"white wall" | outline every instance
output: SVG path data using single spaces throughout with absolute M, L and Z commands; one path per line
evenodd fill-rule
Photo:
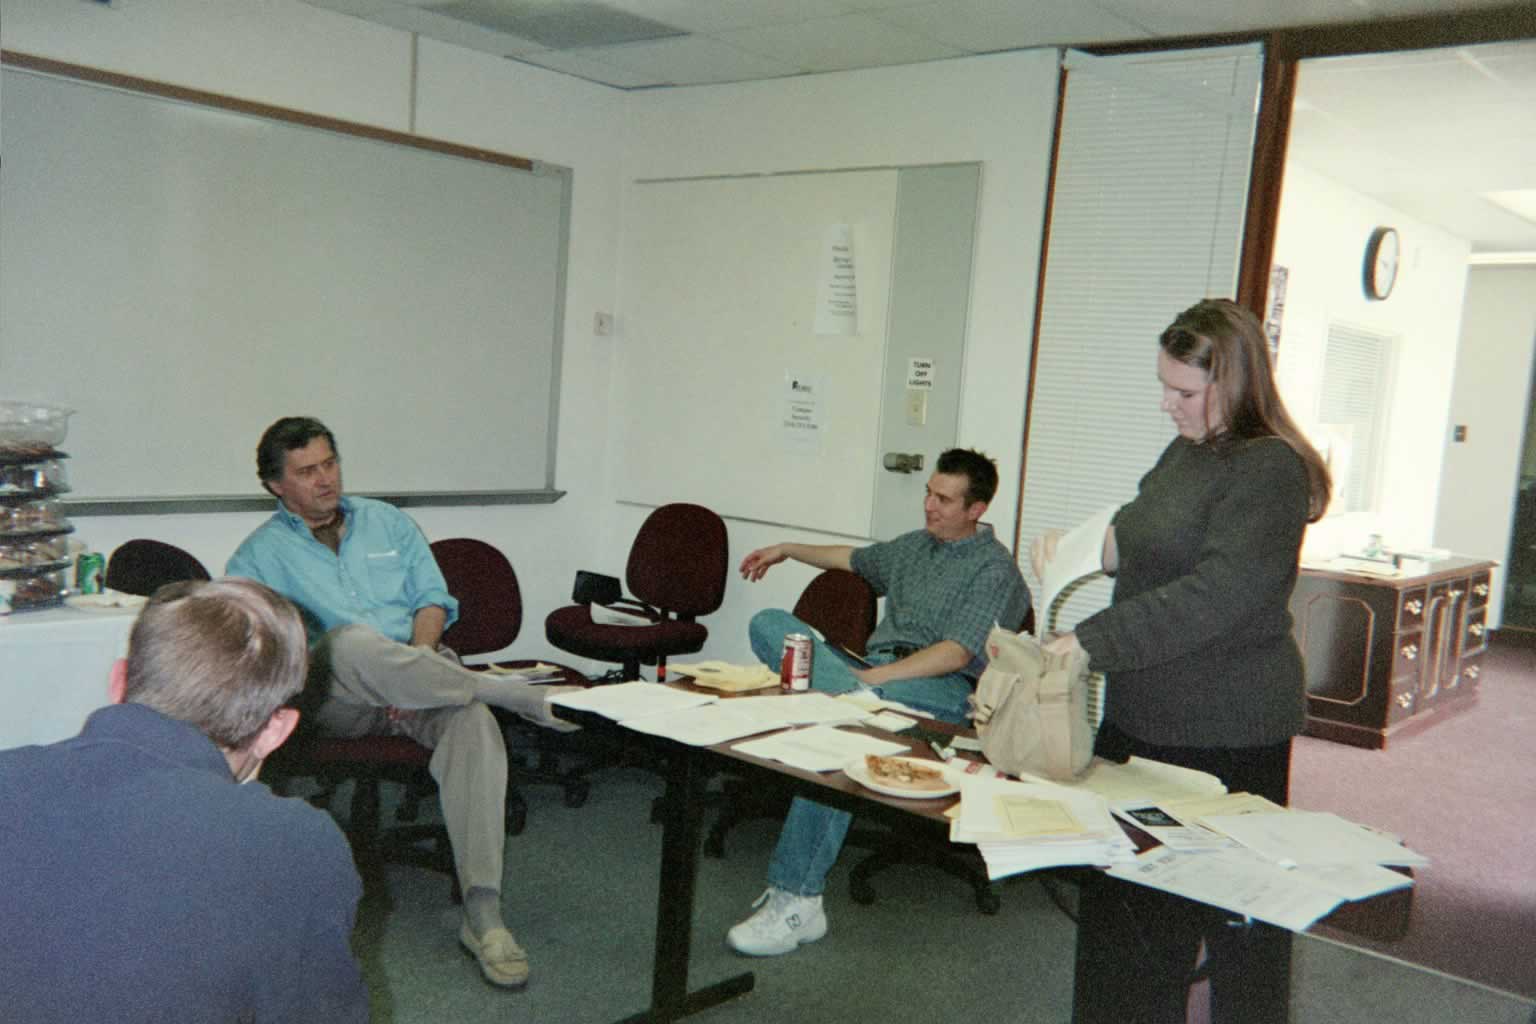
M 1467 426 L 1467 442 L 1456 443 L 1447 435 L 1434 543 L 1462 554 L 1504 562 L 1508 555 L 1522 452 L 1526 437 L 1533 355 L 1536 344 L 1536 267 L 1475 267 L 1470 271 L 1450 411 L 1450 422 Z M 1502 624 L 1503 572 L 1495 570 L 1488 621 L 1495 628 Z
M 423 39 L 417 57 L 416 112 L 411 120 L 411 36 L 290 0 L 142 0 L 110 6 L 53 0 L 5 0 L 0 43 L 8 49 L 535 158 L 575 168 L 557 480 L 570 494 L 552 506 L 419 509 L 414 514 L 430 538 L 473 534 L 503 548 L 519 571 L 529 618 L 516 651 L 532 657 L 547 649 L 542 633 L 542 614 L 568 599 L 573 570 L 591 562 L 612 529 L 603 495 L 607 438 L 605 407 L 611 342 L 591 336 L 593 310 L 613 308 L 622 193 L 624 93 L 557 74 Z M 77 536 L 103 552 L 136 535 L 179 542 L 216 572 L 261 514 L 231 514 L 79 518 Z M 256 493 L 252 448 L 228 453 L 231 459 L 252 464 L 252 493 Z M 146 453 L 146 472 L 176 452 Z M 3 389 L 10 396 L 25 395 L 24 383 L 6 381 Z M 342 451 L 365 440 L 341 437 Z M 302 410 L 273 408 L 272 418 Z
M 979 161 L 983 166 L 958 443 L 984 449 L 998 460 L 1002 483 L 987 518 L 1010 549 L 1017 505 L 1024 411 L 1045 193 L 1056 99 L 1057 55 L 1053 50 L 1021 53 L 771 81 L 636 93 L 626 138 L 627 171 L 632 178 L 679 177 Z M 767 606 L 790 607 L 814 571 L 786 564 L 753 586 L 733 575 L 722 610 L 708 620 L 712 635 L 705 656 L 739 660 L 747 657 L 746 624 L 753 612 Z M 845 544 L 850 540 L 735 519 L 728 522 L 733 566 L 751 549 L 779 540 Z M 621 505 L 619 518 L 633 531 L 649 509 Z M 814 502 L 824 481 L 786 481 Z M 685 407 L 678 410 L 678 430 L 689 429 Z M 921 526 L 921 508 L 912 508 L 912 528 Z M 618 341 L 622 360 L 623 312 L 620 306 Z M 627 276 L 620 268 L 621 301 Z
M 1388 437 L 1376 514 L 1356 513 L 1328 517 L 1308 530 L 1307 554 L 1316 557 L 1361 547 L 1371 533 L 1380 533 L 1389 547 L 1421 548 L 1432 544 L 1465 284 L 1469 243 L 1294 164 L 1287 166 L 1273 263 L 1289 270 L 1277 369 L 1280 389 L 1290 411 L 1306 432 L 1315 432 L 1325 342 L 1329 324 L 1338 322 L 1396 337 L 1396 367 L 1385 432 Z M 1371 230 L 1380 225 L 1396 226 L 1402 242 L 1402 263 L 1392 295 L 1385 301 L 1367 301 L 1362 288 L 1363 257 Z
M 570 494 L 553 506 L 415 510 L 429 538 L 473 534 L 503 548 L 518 569 L 529 619 L 515 650 L 525 656 L 545 655 L 542 615 L 565 600 L 578 567 L 621 573 L 630 538 L 648 509 L 614 504 L 610 470 L 614 438 L 608 409 L 623 347 L 622 270 L 617 266 L 627 182 L 637 177 L 980 161 L 983 166 L 960 440 L 997 456 L 1004 484 L 989 516 L 1006 544 L 1012 540 L 1036 276 L 1056 90 L 1056 53 L 1045 51 L 736 85 L 626 93 L 444 44 L 419 42 L 414 124 L 411 119 L 411 36 L 289 0 L 140 0 L 108 6 L 56 0 L 3 0 L 0 45 L 13 50 L 513 153 L 574 168 L 574 191 L 557 480 Z M 179 542 L 216 570 L 261 514 L 79 518 L 78 535 L 101 551 L 137 535 Z M 745 621 L 760 606 L 791 603 L 812 573 L 784 567 L 754 589 L 733 579 L 723 612 L 710 618 L 710 657 L 746 658 Z M 732 521 L 732 557 L 782 537 L 757 523 Z M 597 309 L 618 314 L 618 337 L 594 339 L 590 325 Z M 688 430 L 686 408 L 657 408 Z

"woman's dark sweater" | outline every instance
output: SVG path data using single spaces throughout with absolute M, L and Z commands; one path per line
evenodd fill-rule
M 1288 603 L 1296 581 L 1299 552 L 1308 512 L 1308 482 L 1303 461 L 1281 438 L 1268 437 L 1225 443 L 1196 443 L 1181 437 L 1174 440 L 1140 484 L 1137 498 L 1119 510 L 1114 521 L 1119 565 L 1111 606 L 1079 623 L 1076 630 L 1093 670 L 1108 673 L 1105 719 L 1143 742 L 1166 746 L 1247 747 L 1280 743 L 1300 732 L 1306 714 L 1303 666 L 1292 636 Z

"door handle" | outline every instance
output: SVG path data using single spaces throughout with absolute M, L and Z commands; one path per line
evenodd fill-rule
M 923 468 L 924 459 L 921 453 L 913 453 L 887 452 L 883 457 L 883 468 L 890 472 L 907 474 L 905 473 L 920 472 Z

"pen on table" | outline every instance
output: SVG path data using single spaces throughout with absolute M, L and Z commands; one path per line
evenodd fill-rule
M 940 745 L 936 740 L 929 740 L 928 745 L 940 759 L 946 762 L 952 759 L 955 755 L 953 748 Z

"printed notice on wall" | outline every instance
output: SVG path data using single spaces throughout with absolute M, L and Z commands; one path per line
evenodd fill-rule
M 932 390 L 934 383 L 934 359 L 927 357 L 913 357 L 908 360 L 907 382 L 906 387 L 910 389 Z
M 855 335 L 859 332 L 856 274 L 851 227 L 847 224 L 834 224 L 827 229 L 823 242 L 818 279 L 815 321 L 815 333 L 819 335 Z
M 793 449 L 813 452 L 820 451 L 823 430 L 822 379 L 816 377 L 786 372 L 784 379 L 784 390 L 781 404 L 780 427 L 779 433 L 785 446 Z

